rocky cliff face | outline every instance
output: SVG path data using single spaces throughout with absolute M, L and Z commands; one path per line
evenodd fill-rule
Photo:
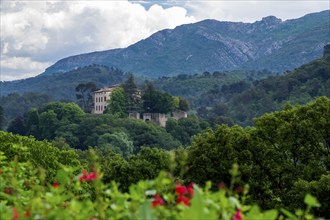
M 45 74 L 57 73 L 92 64 L 100 64 L 114 67 L 140 74 L 154 77 L 184 73 L 191 74 L 206 71 L 210 72 L 237 69 L 267 69 L 280 72 L 299 66 L 322 55 L 324 45 L 330 42 L 329 33 L 330 29 L 329 16 L 330 10 L 318 13 L 310 14 L 298 19 L 283 21 L 273 16 L 266 17 L 259 21 L 252 23 L 230 22 L 222 22 L 214 20 L 205 20 L 197 23 L 180 26 L 172 30 L 162 30 L 143 40 L 124 49 L 118 49 L 79 55 L 63 59 L 46 69 Z

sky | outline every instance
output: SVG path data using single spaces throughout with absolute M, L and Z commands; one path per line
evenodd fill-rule
M 83 53 L 126 47 L 143 39 L 160 30 L 167 28 L 172 29 L 179 25 L 196 22 L 205 19 L 215 19 L 221 21 L 254 22 L 267 16 L 272 15 L 284 20 L 302 17 L 306 14 L 330 9 L 330 0 L 272 0 L 243 0 L 239 1 L 231 0 L 161 0 L 157 1 L 139 0 L 104 0 L 100 1 L 94 0 L 85 1 L 73 0 L 59 0 L 55 1 L 33 0 L 16 1 L 12 0 L 0 0 L 0 20 L 1 24 L 0 33 L 1 46 L 0 81 L 8 81 L 32 77 L 42 73 L 45 69 L 59 60 L 66 57 Z

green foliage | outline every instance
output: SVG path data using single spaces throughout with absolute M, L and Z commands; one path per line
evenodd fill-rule
M 330 97 L 330 73 L 329 75 L 330 62 L 329 55 L 313 61 L 296 69 L 291 72 L 287 72 L 278 76 L 271 76 L 265 79 L 254 81 L 252 86 L 245 81 L 234 83 L 213 89 L 200 96 L 199 101 L 200 104 L 210 108 L 204 108 L 199 115 L 210 122 L 215 121 L 219 116 L 233 119 L 235 123 L 245 126 L 252 125 L 253 118 L 259 117 L 265 113 L 281 109 L 287 102 L 292 103 L 301 104 L 306 103 L 317 97 L 322 96 Z M 216 111 L 219 105 L 225 105 L 228 110 L 219 112 Z M 212 100 L 209 102 L 205 101 Z
M 148 113 L 162 113 L 166 114 L 169 113 L 174 110 L 174 104 L 172 96 L 167 93 L 164 93 L 157 90 L 154 87 L 150 82 L 149 84 L 147 84 L 143 91 L 143 97 L 142 95 L 143 103 L 143 112 Z
M 4 111 L 1 105 L 0 106 L 0 131 L 2 129 L 4 122 Z
M 142 103 L 140 91 L 138 89 L 135 83 L 134 77 L 133 74 L 129 73 L 128 76 L 127 80 L 123 83 L 122 88 L 124 89 L 126 104 L 126 111 L 129 112 L 139 112 L 141 108 Z
M 178 109 L 184 111 L 186 111 L 186 113 L 189 109 L 189 104 L 187 100 L 181 97 L 180 97 L 179 101 L 179 105 Z
M 219 126 L 214 131 L 208 130 L 198 135 L 193 139 L 192 147 L 188 149 L 188 160 L 186 165 L 189 169 L 185 175 L 186 179 L 201 184 L 208 180 L 215 182 L 223 182 L 228 185 L 231 177 L 224 172 L 229 169 L 231 163 L 238 162 L 241 167 L 241 183 L 249 183 L 252 194 L 250 199 L 257 202 L 263 208 L 277 207 L 283 205 L 292 210 L 303 206 L 294 201 L 302 201 L 302 194 L 298 193 L 298 188 L 309 184 L 298 184 L 300 180 L 309 181 L 319 181 L 322 175 L 326 175 L 329 170 L 329 140 L 330 114 L 330 99 L 322 97 L 305 106 L 287 106 L 283 111 L 267 114 L 255 120 L 255 128 L 250 128 Z M 327 200 L 320 196 L 321 206 L 328 208 Z M 302 192 L 318 194 L 309 188 L 303 188 Z M 316 209 L 319 215 L 329 215 L 320 209 Z
M 209 127 L 208 123 L 205 122 L 199 119 L 198 117 L 194 116 L 189 116 L 186 118 L 184 118 L 177 120 L 171 118 L 167 120 L 166 125 L 166 131 L 170 134 L 182 144 L 182 145 L 187 146 L 191 144 L 191 137 L 198 134 L 199 133 Z
M 45 94 L 28 92 L 21 95 L 17 93 L 12 93 L 6 96 L 4 96 L 0 97 L 0 104 L 3 109 L 3 118 L 2 124 L 3 128 L 7 128 L 10 122 L 16 118 L 21 117 L 28 111 L 32 108 L 39 108 L 43 105 L 51 101 L 50 96 Z M 16 89 L 19 89 L 19 86 L 17 86 Z
M 106 149 L 110 149 L 114 152 L 119 154 L 126 158 L 133 153 L 134 148 L 133 143 L 129 138 L 127 134 L 123 132 L 118 132 L 112 134 L 106 133 L 102 135 L 100 135 L 97 142 L 97 146 L 100 148 L 104 150 Z
M 247 192 L 240 196 L 229 189 L 221 189 L 214 192 L 209 191 L 210 183 L 203 188 L 195 184 L 187 187 L 178 185 L 169 174 L 162 172 L 155 178 L 130 185 L 128 193 L 123 193 L 118 190 L 118 185 L 114 182 L 107 184 L 102 183 L 102 174 L 95 163 L 95 169 L 89 173 L 86 169 L 78 177 L 75 168 L 69 167 L 64 167 L 58 170 L 55 180 L 49 180 L 29 162 L 8 161 L 5 154 L 0 152 L 1 171 L 0 176 L 0 195 L 1 201 L 0 205 L 1 215 L 3 219 L 33 218 L 52 219 L 141 219 L 224 219 L 249 219 L 257 217 L 271 219 L 283 219 L 287 216 L 291 219 L 313 219 L 310 209 L 317 205 L 317 200 L 309 194 L 304 198 L 307 205 L 306 210 L 297 216 L 285 210 L 281 213 L 276 210 L 261 211 L 258 206 L 245 204 L 244 199 Z M 183 193 L 187 196 L 185 192 L 180 192 L 178 187 L 189 190 L 188 205 L 178 202 Z
M 40 142 L 31 137 L 25 137 L 4 132 L 0 130 L 0 151 L 6 155 L 7 161 L 11 161 L 15 158 L 20 162 L 25 162 L 30 161 L 36 168 L 40 168 L 45 169 L 48 178 L 52 180 L 55 176 L 58 169 L 63 165 L 73 166 L 80 167 L 80 162 L 78 159 L 78 155 L 72 150 L 60 150 L 48 142 L 44 141 Z
M 93 82 L 90 82 L 86 83 L 80 83 L 75 89 L 76 93 L 76 97 L 79 104 L 82 109 L 84 109 L 85 112 L 91 112 L 91 111 L 93 108 L 93 96 L 92 94 L 95 90 L 96 92 L 96 84 Z
M 126 104 L 126 100 L 125 93 L 124 89 L 120 87 L 121 88 L 117 88 L 112 91 L 110 99 L 108 102 L 109 103 L 105 113 L 108 113 L 116 115 L 119 117 L 127 117 L 128 113 L 127 114 Z
M 35 77 L 17 81 L 11 82 L 0 82 L 2 90 L 2 95 L 8 95 L 11 93 L 15 93 L 22 94 L 30 92 L 47 94 L 48 99 L 50 96 L 52 100 L 65 100 L 76 101 L 76 93 L 75 89 L 80 83 L 84 84 L 87 82 L 94 82 L 97 88 L 102 88 L 107 86 L 121 83 L 126 80 L 127 76 L 124 72 L 118 69 L 114 68 L 110 68 L 106 66 L 100 65 L 90 65 L 79 68 L 74 68 L 66 73 L 65 71 L 65 76 L 61 74 L 47 75 L 42 74 Z M 37 106 L 30 106 L 33 107 L 39 107 Z M 26 112 L 29 109 L 25 109 Z M 41 101 L 37 99 L 36 100 Z

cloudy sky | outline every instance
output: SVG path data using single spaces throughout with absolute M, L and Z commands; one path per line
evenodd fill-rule
M 169 0 L 150 1 L 146 0 L 105 0 L 99 1 L 93 0 L 85 1 L 73 0 L 69 1 L 61 0 L 54 1 L 32 0 L 28 1 L 0 0 L 1 24 L 0 34 L 1 46 L 0 80 L 5 81 L 25 78 L 34 76 L 43 72 L 45 68 L 51 65 L 60 59 L 68 56 L 100 50 L 126 47 L 164 28 L 173 28 L 178 25 L 194 22 L 209 18 L 224 21 L 232 21 L 253 22 L 269 15 L 274 15 L 283 20 L 297 18 L 309 13 L 330 9 L 330 4 L 328 0 L 282 0 L 243 0 L 239 1 L 231 0 L 183 0 L 179 1 Z

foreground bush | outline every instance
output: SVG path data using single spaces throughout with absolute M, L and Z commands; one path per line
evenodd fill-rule
M 63 166 L 58 172 L 54 180 L 47 180 L 44 170 L 35 168 L 30 162 L 19 162 L 15 160 L 9 161 L 4 154 L 0 151 L 0 219 L 84 219 L 88 220 L 107 219 L 232 219 L 236 220 L 249 219 L 314 219 L 310 209 L 319 205 L 317 201 L 312 195 L 305 196 L 306 211 L 298 210 L 293 214 L 284 209 L 261 211 L 257 205 L 248 205 L 244 203 L 248 195 L 248 185 L 233 190 L 238 172 L 238 166 L 234 165 L 230 172 L 232 176 L 232 183 L 227 187 L 223 184 L 219 184 L 219 190 L 215 192 L 210 191 L 211 183 L 207 182 L 203 189 L 193 183 L 185 186 L 173 179 L 169 173 L 161 172 L 157 178 L 147 181 L 142 181 L 129 187 L 129 193 L 119 192 L 117 183 L 106 184 L 102 183 L 102 174 L 96 164 L 92 170 L 81 170 L 77 176 L 77 168 Z

